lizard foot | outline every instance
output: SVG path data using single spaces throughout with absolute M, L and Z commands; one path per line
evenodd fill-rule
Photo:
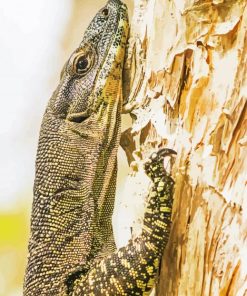
M 146 173 L 152 180 L 155 184 L 156 179 L 160 179 L 160 177 L 165 176 L 170 176 L 170 175 L 166 170 L 164 166 L 164 158 L 167 157 L 171 157 L 177 154 L 174 150 L 166 148 L 162 148 L 156 152 L 152 153 L 150 157 L 145 164 L 144 167 Z

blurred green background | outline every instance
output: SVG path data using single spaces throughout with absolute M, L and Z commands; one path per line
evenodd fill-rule
M 28 0 L 24 1 L 14 0 L 10 1 L 0 0 L 0 62 L 1 66 L 0 93 L 1 110 L 0 123 L 0 296 L 17 296 L 22 295 L 22 288 L 23 278 L 26 262 L 30 215 L 35 164 L 35 157 L 40 125 L 47 101 L 58 84 L 60 72 L 66 60 L 79 43 L 86 27 L 99 8 L 107 2 L 102 0 L 93 1 L 87 0 Z M 134 4 L 130 1 L 125 1 L 131 12 Z

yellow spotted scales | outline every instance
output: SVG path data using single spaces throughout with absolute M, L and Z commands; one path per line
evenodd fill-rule
M 41 127 L 36 163 L 36 171 L 31 221 L 31 235 L 29 243 L 29 253 L 24 285 L 24 296 L 101 295 L 147 295 L 153 286 L 159 265 L 159 260 L 169 237 L 174 182 L 164 168 L 163 159 L 175 152 L 168 149 L 163 149 L 153 154 L 144 167 L 153 182 L 149 195 L 142 233 L 138 238 L 129 241 L 126 247 L 116 250 L 113 238 L 111 219 L 114 205 L 117 167 L 117 153 L 120 137 L 122 102 L 122 71 L 128 32 L 127 7 L 119 0 L 109 0 L 105 7 L 98 12 L 88 27 L 81 43 L 71 56 L 63 69 L 60 82 L 48 104 Z

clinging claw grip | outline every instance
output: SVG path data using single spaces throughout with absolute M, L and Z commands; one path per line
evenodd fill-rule
M 163 163 L 165 157 L 171 157 L 177 154 L 174 150 L 166 148 L 162 148 L 156 152 L 152 153 L 150 157 L 146 162 L 144 166 L 144 168 L 148 176 L 153 180 L 156 177 L 164 175 L 162 174 L 169 175 L 165 169 Z

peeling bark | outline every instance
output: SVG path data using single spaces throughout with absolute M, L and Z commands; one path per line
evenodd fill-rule
M 133 120 L 132 128 L 126 133 L 128 140 L 124 142 L 132 170 L 126 181 L 126 189 L 123 194 L 121 206 L 126 216 L 131 215 L 131 221 L 121 223 L 133 228 L 133 237 L 140 232 L 146 194 L 149 182 L 145 178 L 142 166 L 143 160 L 160 147 L 165 146 L 176 150 L 178 154 L 173 172 L 176 186 L 174 197 L 173 224 L 169 243 L 162 258 L 160 274 L 156 289 L 156 295 L 190 295 L 223 295 L 240 296 L 247 295 L 247 216 L 246 179 L 247 113 L 246 109 L 247 85 L 247 1 L 217 0 L 203 1 L 135 0 L 128 57 L 126 64 L 126 80 L 129 84 L 124 93 L 126 101 L 125 112 L 131 112 Z M 136 196 L 133 202 L 133 190 Z

